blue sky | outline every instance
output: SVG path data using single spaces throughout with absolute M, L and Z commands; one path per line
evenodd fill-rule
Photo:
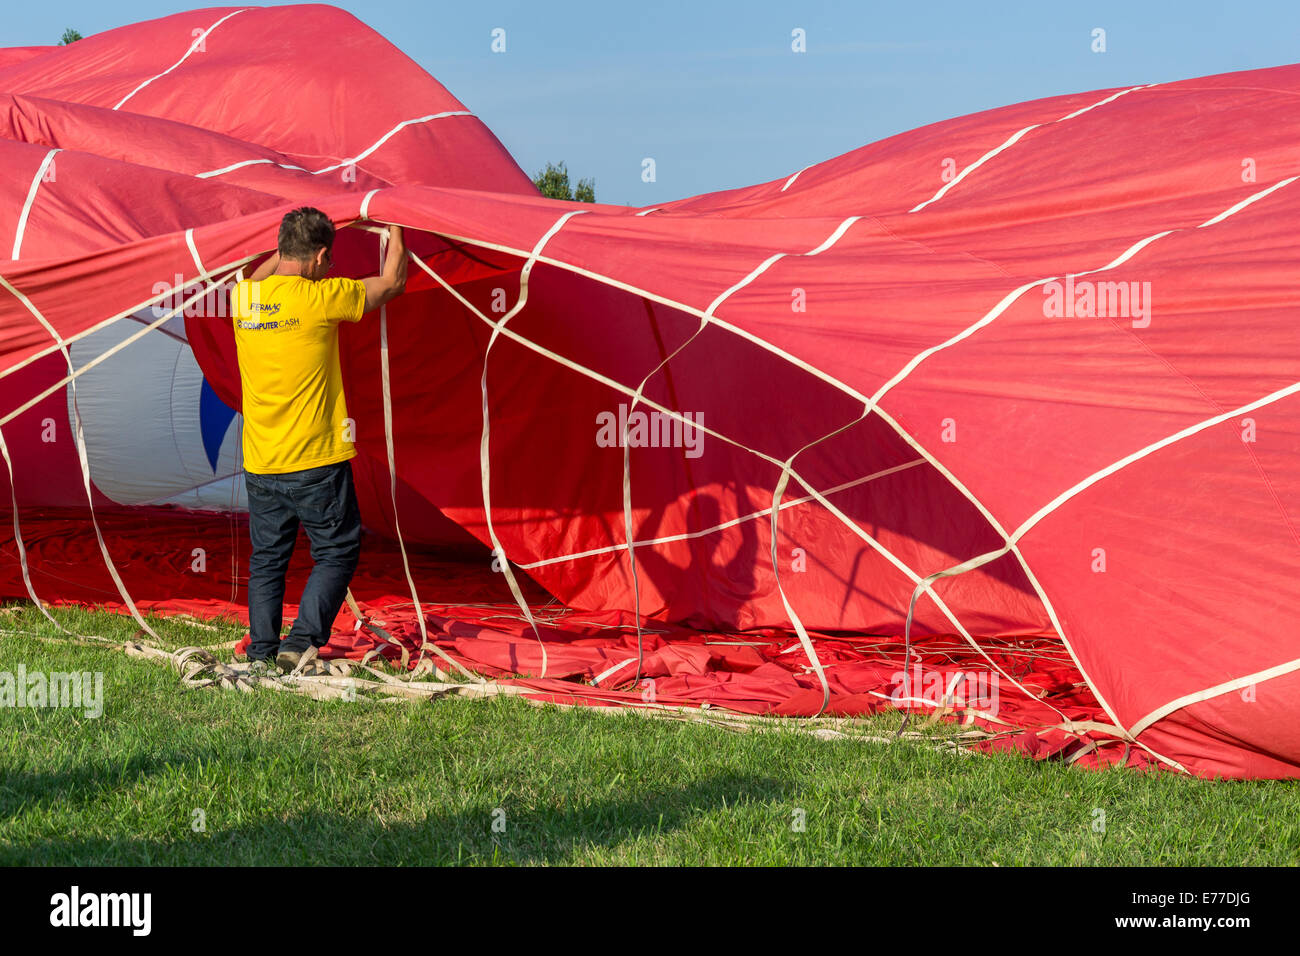
M 595 177 L 598 200 L 640 206 L 774 179 L 877 139 L 945 118 L 1050 95 L 1280 65 L 1300 60 L 1300 2 L 1025 2 L 990 4 L 928 0 L 909 2 L 685 2 L 681 0 L 440 3 L 415 0 L 337 2 L 400 47 L 486 122 L 531 176 L 549 160 L 565 160 L 573 177 Z M 55 43 L 67 25 L 91 33 L 200 6 L 182 0 L 68 0 L 9 6 L 0 31 L 0 46 Z M 657 182 L 641 182 L 641 159 L 656 159 Z M 506 53 L 491 53 L 491 31 L 506 29 Z M 791 30 L 806 31 L 807 53 L 791 52 Z M 1092 29 L 1106 30 L 1106 53 L 1092 53 Z

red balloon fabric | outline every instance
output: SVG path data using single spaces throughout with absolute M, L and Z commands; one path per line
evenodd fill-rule
M 406 639 L 428 638 L 483 673 L 518 678 L 554 700 L 643 701 L 645 679 L 661 700 L 763 713 L 856 714 L 900 704 L 932 711 L 977 675 L 998 686 L 999 706 L 965 706 L 980 725 L 1034 733 L 1002 742 L 1039 756 L 1064 752 L 1089 764 L 1121 759 L 1213 777 L 1294 777 L 1300 769 L 1300 547 L 1294 504 L 1300 489 L 1300 327 L 1294 313 L 1300 66 L 1082 93 L 1009 106 L 903 133 L 766 183 L 645 208 L 545 200 L 487 127 L 433 78 L 347 12 L 317 6 L 203 9 L 113 30 L 64 47 L 0 50 L 0 395 L 15 531 L 6 549 L 5 594 L 114 604 L 196 612 L 240 609 L 238 570 L 190 604 L 179 581 L 195 549 L 238 565 L 220 519 L 240 515 L 239 380 L 223 288 L 273 244 L 281 215 L 299 204 L 317 205 L 339 223 L 335 275 L 377 272 L 382 224 L 405 226 L 413 257 L 406 295 L 339 334 L 362 511 L 387 563 L 375 607 L 408 602 Z M 417 593 L 431 553 L 471 555 L 485 577 L 427 603 Z M 81 559 L 124 556 L 94 599 L 55 565 L 76 536 Z M 365 653 L 344 614 L 334 650 Z M 503 614 L 473 614 L 477 586 Z M 36 535 L 25 581 L 18 540 Z M 947 695 L 927 699 L 928 673 Z

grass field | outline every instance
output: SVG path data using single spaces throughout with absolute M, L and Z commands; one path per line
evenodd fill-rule
M 1294 864 L 1300 856 L 1300 793 L 1292 783 L 1216 783 L 1122 770 L 1095 772 L 1011 756 L 963 757 L 919 745 L 819 739 L 782 729 L 740 735 L 697 724 L 533 706 L 517 699 L 444 699 L 431 703 L 320 702 L 286 693 L 185 690 L 171 669 L 108 649 L 44 642 L 30 635 L 58 633 L 33 607 L 12 605 L 0 617 L 0 670 L 103 672 L 104 712 L 97 720 L 73 710 L 0 708 L 0 864 L 748 864 L 1197 865 Z M 72 631 L 127 639 L 136 624 L 109 614 L 62 608 L 53 613 Z M 207 631 L 162 618 L 150 621 L 175 647 L 234 640 L 244 628 Z M 898 717 L 876 718 L 881 733 L 895 730 Z M 1104 810 L 1104 833 L 1093 828 Z

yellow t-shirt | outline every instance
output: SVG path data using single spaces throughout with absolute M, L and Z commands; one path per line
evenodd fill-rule
M 243 452 L 245 469 L 256 474 L 286 473 L 348 460 L 356 455 L 348 419 L 338 351 L 338 321 L 358 321 L 364 313 L 365 287 L 358 279 L 338 278 L 311 280 L 302 277 L 273 275 L 259 282 L 239 281 L 230 299 L 243 393 Z

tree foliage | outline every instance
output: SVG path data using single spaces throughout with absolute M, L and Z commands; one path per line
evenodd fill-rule
M 561 162 L 557 164 L 548 162 L 545 170 L 535 175 L 533 181 L 543 196 L 554 199 L 595 203 L 594 179 L 583 179 L 578 181 L 576 188 L 571 187 L 569 175 L 565 162 Z
M 68 45 L 84 38 L 81 33 L 74 28 L 68 27 L 63 33 L 59 45 Z

